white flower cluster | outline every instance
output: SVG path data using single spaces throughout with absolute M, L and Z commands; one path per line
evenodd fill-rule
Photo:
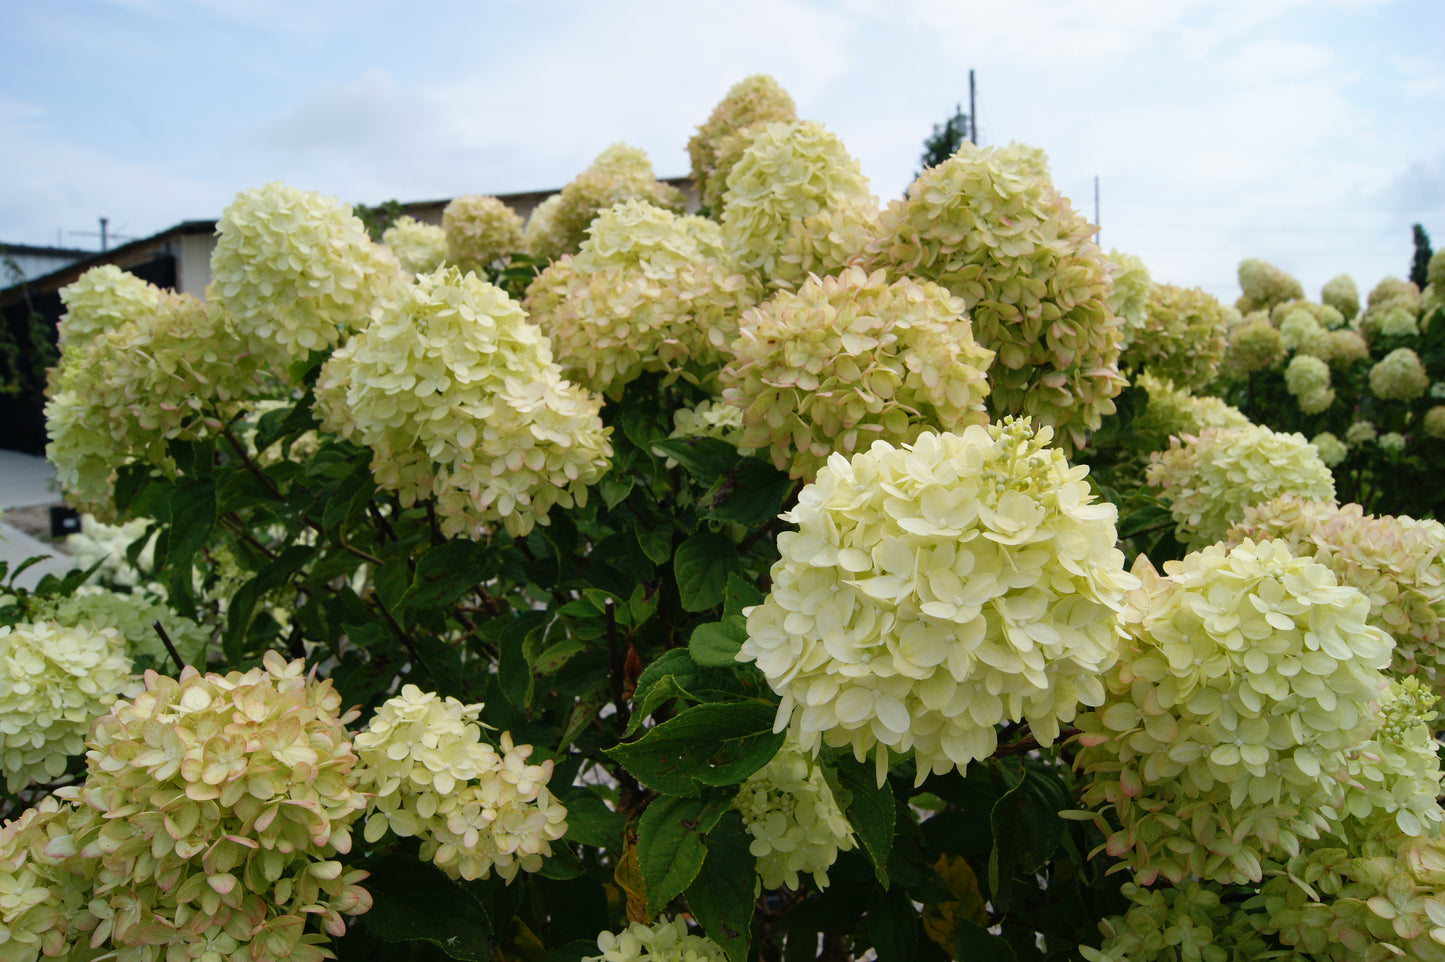
M 1112 281 L 1112 288 L 1106 302 L 1111 312 L 1123 322 L 1122 337 L 1122 346 L 1126 351 L 1133 340 L 1143 329 L 1147 320 L 1148 302 L 1153 284 L 1146 266 L 1141 258 L 1112 248 L 1104 260 Z
M 375 306 L 394 295 L 405 279 L 394 255 L 371 241 L 363 224 L 348 207 L 336 199 L 275 183 L 240 192 L 218 221 L 207 299 L 232 313 L 255 346 L 271 361 L 272 370 L 284 376 L 291 360 L 336 344 L 344 331 L 360 327 Z
M 1334 401 L 1336 393 L 1331 384 L 1330 367 L 1324 360 L 1308 354 L 1298 353 L 1291 359 L 1285 370 L 1284 377 L 1287 391 L 1296 399 L 1302 414 L 1317 414 L 1327 409 Z
M 1169 500 L 1178 538 L 1192 550 L 1220 541 L 1233 523 L 1242 520 L 1245 508 L 1287 493 L 1306 499 L 1333 499 L 1335 492 L 1333 477 L 1313 446 L 1301 434 L 1278 434 L 1259 424 L 1236 428 L 1211 428 L 1183 438 L 1171 438 L 1169 450 L 1152 454 L 1147 473 L 1148 484 L 1162 489 L 1162 496 Z
M 717 104 L 707 121 L 699 126 L 687 144 L 694 187 L 704 206 L 710 209 L 714 218 L 721 217 L 728 173 L 755 136 L 771 122 L 791 123 L 797 120 L 794 102 L 772 77 L 760 74 L 748 77 L 731 87 L 722 101 Z
M 650 925 L 636 921 L 619 933 L 603 932 L 597 938 L 600 955 L 582 958 L 582 962 L 727 962 L 727 957 L 722 947 L 706 937 L 689 933 L 684 919 L 678 918 Z
M 697 217 L 684 217 L 639 200 L 629 200 L 601 212 L 592 223 L 577 256 L 558 259 L 530 284 L 523 304 L 530 317 L 549 336 L 558 362 L 567 376 L 588 388 L 618 398 L 627 384 L 646 371 L 663 372 L 670 378 L 682 375 L 700 384 L 715 381 L 737 332 L 739 315 L 761 297 L 760 285 L 724 264 L 718 225 Z
M 816 122 L 777 123 L 768 124 L 752 141 L 728 174 L 721 223 L 725 245 L 740 268 L 756 271 L 766 279 L 771 276 L 795 220 L 814 216 L 848 203 L 865 202 L 868 198 L 867 182 L 856 160 L 849 155 L 839 139 Z
M 37 604 L 37 617 L 69 627 L 116 630 L 121 636 L 127 657 L 168 670 L 174 667 L 154 625 L 159 622 L 185 664 L 201 667 L 206 663 L 205 648 L 210 639 L 210 631 L 194 621 L 171 610 L 164 600 L 144 590 L 128 592 L 115 591 L 95 585 L 84 585 L 68 597 L 54 597 Z
M 441 699 L 410 684 L 379 708 L 366 729 L 355 737 L 354 745 L 363 765 L 360 787 L 372 794 L 364 834 L 368 841 L 377 842 L 390 830 L 398 835 L 421 838 L 421 854 L 454 878 L 485 879 L 494 870 L 509 883 L 519 871 L 536 872 L 550 852 L 550 843 L 566 834 L 566 809 L 546 789 L 553 764 L 527 765 L 532 746 L 514 746 L 508 733 L 501 736 L 501 752 L 482 741 L 477 719 L 481 704 L 465 705 L 453 698 Z
M 465 195 L 451 199 L 443 213 L 443 228 L 446 244 L 446 262 L 464 271 L 481 272 L 487 265 L 523 248 L 523 221 L 505 202 L 496 197 Z
M 881 441 L 850 458 L 835 453 L 784 518 L 800 528 L 780 535 L 771 593 L 747 613 L 747 638 L 737 658 L 755 662 L 781 700 L 775 725 L 790 727 L 802 750 L 816 752 L 820 744 L 851 746 L 859 760 L 873 749 L 881 783 L 891 753 L 914 752 L 920 783 L 931 771 L 943 773 L 994 753 L 998 723 L 1027 719 L 1040 743 L 1050 743 L 1082 704 L 1099 705 L 1104 695 L 1100 675 L 1116 659 L 1120 632 L 1116 615 L 1135 579 L 1123 570 L 1123 554 L 1115 548 L 1115 508 L 1094 501 L 1083 466 L 1070 467 L 1060 451 L 1048 447 L 1052 431 L 1010 419 L 989 427 L 971 426 L 960 435 L 927 433 L 901 448 Z
M 1369 375 L 1369 384 L 1372 393 L 1379 399 L 1410 401 L 1423 396 L 1430 383 L 1429 377 L 1418 355 L 1414 350 L 1402 347 L 1393 351 L 1371 368 Z
M 551 506 L 585 504 L 587 487 L 608 471 L 611 448 L 599 415 L 600 401 L 563 379 L 544 335 L 526 319 L 520 307 L 500 289 L 452 266 L 418 278 L 402 298 L 377 313 L 370 325 L 337 350 L 324 365 L 316 388 L 317 409 L 325 428 L 371 447 L 373 470 L 381 487 L 398 492 L 404 505 L 435 497 L 444 534 L 476 536 L 485 525 L 498 520 L 517 537 L 546 521 Z
M 1325 565 L 1293 555 L 1283 541 L 1244 542 L 1227 551 L 1218 544 L 1166 565 L 1167 577 L 1159 578 L 1145 559 L 1135 568 L 1144 578 L 1123 620 L 1130 637 L 1125 653 L 1107 677 L 1108 703 L 1077 718 L 1083 747 L 1075 763 L 1092 777 L 1083 794 L 1085 804 L 1099 811 L 1111 809 L 1117 830 L 1095 817 L 1107 837 L 1106 852 L 1127 860 L 1142 885 L 1162 876 L 1176 883 L 1189 875 L 1226 883 L 1259 882 L 1264 858 L 1297 852 L 1300 839 L 1315 839 L 1339 818 L 1351 755 L 1369 740 L 1393 640 L 1367 623 L 1370 602 L 1356 589 L 1340 585 Z
M 58 322 L 59 345 L 62 351 L 78 352 L 97 336 L 153 311 L 159 306 L 163 291 L 114 265 L 103 265 L 86 271 L 75 281 L 61 289 L 60 298 L 67 309 Z
M 820 891 L 829 885 L 827 870 L 841 852 L 854 848 L 853 832 L 825 779 L 821 765 L 787 741 L 774 758 L 745 781 L 732 801 L 753 839 L 749 850 L 757 859 L 757 870 L 763 889 L 799 888 L 801 873 L 811 874 Z
M 1350 787 L 1345 796 L 1345 814 L 1363 821 L 1382 815 L 1393 815 L 1397 829 L 1408 836 L 1439 835 L 1445 812 L 1437 801 L 1445 791 L 1442 782 L 1441 762 L 1432 724 L 1438 717 L 1439 696 L 1427 685 L 1422 684 L 1418 678 L 1393 679 L 1379 697 L 1379 715 L 1373 737 L 1353 753 L 1349 760 Z
M 440 268 L 447 259 L 447 235 L 443 228 L 418 221 L 408 215 L 402 215 L 382 234 L 382 243 L 392 251 L 403 269 L 413 274 L 428 273 Z
M 1143 323 L 1133 330 L 1130 342 L 1119 358 L 1120 369 L 1127 371 L 1146 370 L 1187 390 L 1200 390 L 1215 379 L 1228 345 L 1223 305 L 1212 295 L 1198 288 L 1186 288 L 1164 284 L 1152 284 L 1149 289 Z
M 153 569 L 154 537 L 150 540 L 137 557 L 136 565 L 131 565 L 128 559 L 128 550 L 135 541 L 144 535 L 150 522 L 142 517 L 117 525 L 108 525 L 89 513 L 81 516 L 80 532 L 67 536 L 66 548 L 78 568 L 85 569 L 101 563 L 91 580 L 95 583 L 125 587 L 136 587 L 144 583 Z
M 12 793 L 35 781 L 50 782 L 65 773 L 68 758 L 83 754 L 86 735 L 92 721 L 107 711 L 129 684 L 131 665 L 124 652 L 124 640 L 115 629 L 65 626 L 55 622 L 43 621 L 0 627 L 0 768 Z

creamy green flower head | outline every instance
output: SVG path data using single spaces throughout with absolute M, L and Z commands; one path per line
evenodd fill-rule
M 471 274 L 450 267 L 417 278 L 404 297 L 377 314 L 369 326 L 336 351 L 323 367 L 316 388 L 316 406 L 324 428 L 368 446 L 379 486 L 397 492 L 406 507 L 420 500 L 435 499 L 444 535 L 477 537 L 485 526 L 500 521 L 512 535 L 521 536 L 546 519 L 553 504 L 585 504 L 587 491 L 610 467 L 611 447 L 599 415 L 600 401 L 563 379 L 545 336 L 503 291 Z
M 1361 321 L 1360 330 L 1368 340 L 1372 341 L 1376 339 L 1416 337 L 1420 332 L 1416 316 L 1404 306 L 1395 304 L 1373 314 L 1366 315 Z
M 1331 385 L 1330 366 L 1322 359 L 1306 354 L 1296 354 L 1287 365 L 1284 376 L 1286 388 L 1296 399 L 1302 412 L 1308 414 L 1318 413 L 1328 408 L 1335 398 L 1335 392 Z
M 1369 373 L 1369 383 L 1371 391 L 1376 397 L 1385 400 L 1411 401 L 1422 396 L 1429 386 L 1430 380 L 1418 355 L 1414 350 L 1402 347 L 1393 351 L 1372 367 Z
M 1233 899 L 1222 899 L 1219 886 L 1189 878 L 1177 885 L 1152 889 L 1125 882 L 1120 891 L 1132 903 L 1123 916 L 1105 917 L 1098 926 L 1105 939 L 1097 949 L 1080 944 L 1078 951 L 1087 962 L 1180 962 L 1184 960 L 1212 962 L 1246 962 L 1266 958 L 1287 962 L 1314 962 L 1318 960 L 1278 955 L 1250 923 L 1250 918 Z
M 146 591 L 119 592 L 93 585 L 79 587 L 71 596 L 50 598 L 40 611 L 43 618 L 67 627 L 86 628 L 95 631 L 109 628 L 117 631 L 123 642 L 123 652 L 128 659 L 147 659 L 150 664 L 167 668 L 171 667 L 171 659 L 153 625 L 159 622 L 186 664 L 201 666 L 205 664 L 205 649 L 211 633 L 195 621 L 174 611 L 160 598 Z
M 554 205 L 550 198 L 535 210 L 525 232 L 525 243 L 532 256 L 544 261 L 555 260 L 564 254 L 576 254 L 586 236 L 587 228 L 599 213 L 627 200 L 636 199 L 681 214 L 686 206 L 685 197 L 675 188 L 654 179 L 652 168 L 644 152 L 623 144 L 614 144 L 597 157 L 591 165 L 560 191 Z
M 234 315 L 246 336 L 283 376 L 291 361 L 337 344 L 343 332 L 363 326 L 374 307 L 393 296 L 405 280 L 399 264 L 391 252 L 371 241 L 362 222 L 338 199 L 276 183 L 240 192 L 218 220 L 216 245 L 211 256 L 211 280 L 206 289 L 207 299 Z
M 1366 360 L 1370 357 L 1368 345 L 1362 335 L 1351 328 L 1328 332 L 1325 350 L 1325 355 L 1332 367 L 1342 371 L 1347 370 L 1359 361 Z
M 793 220 L 815 216 L 850 203 L 866 203 L 869 196 L 867 182 L 856 160 L 850 156 L 839 139 L 816 122 L 772 123 L 757 135 L 729 173 L 721 222 L 725 246 L 741 269 L 756 271 L 765 280 L 771 277 L 784 250 Z
M 774 268 L 770 284 L 781 290 L 797 290 L 810 275 L 824 276 L 838 274 L 848 267 L 864 265 L 868 259 L 867 250 L 880 236 L 881 222 L 876 198 L 847 201 L 838 207 L 790 222 L 788 235 Z
M 1391 453 L 1400 453 L 1407 447 L 1407 440 L 1404 435 L 1397 432 L 1389 432 L 1380 436 L 1377 443 L 1382 450 Z
M 356 786 L 355 760 L 346 726 L 356 715 L 341 712 L 341 699 L 328 682 L 306 675 L 302 660 L 288 663 L 272 650 L 251 671 L 203 675 L 188 667 L 177 680 L 147 671 L 143 690 L 131 701 L 120 701 L 91 727 L 85 784 L 64 793 L 92 823 L 75 830 L 69 847 L 99 881 L 88 909 L 97 920 L 93 938 L 142 959 L 148 946 L 168 944 L 197 954 L 224 934 L 256 959 L 322 959 L 315 945 L 326 938 L 308 930 L 313 919 L 331 936 L 345 933 L 344 916 L 366 912 L 372 899 L 358 884 L 367 873 L 344 866 L 336 857 L 351 850 L 351 826 L 367 802 Z M 136 926 L 135 912 L 159 924 Z
M 1261 881 L 1263 859 L 1297 851 L 1300 839 L 1316 838 L 1341 816 L 1341 787 L 1352 755 L 1372 737 L 1377 697 L 1393 643 L 1386 633 L 1368 624 L 1369 602 L 1357 589 L 1340 585 L 1325 564 L 1294 556 L 1284 542 L 1245 540 L 1230 550 L 1215 545 L 1165 565 L 1167 576 L 1160 579 L 1143 559 L 1135 566 L 1144 581 L 1122 618 L 1129 637 L 1124 654 L 1107 676 L 1108 703 L 1077 718 L 1082 747 L 1075 764 L 1091 778 L 1084 790 L 1083 803 L 1099 812 L 1111 809 L 1118 829 L 1099 823 L 1107 836 L 1106 852 L 1127 861 L 1141 885 L 1162 877 L 1176 883 L 1189 876 L 1231 884 Z
M 1233 523 L 1242 520 L 1245 508 L 1287 493 L 1307 499 L 1333 499 L 1335 491 L 1332 475 L 1317 451 L 1300 433 L 1280 434 L 1258 425 L 1236 428 L 1208 428 L 1197 435 L 1171 439 L 1169 450 L 1152 454 L 1146 478 L 1170 504 L 1178 538 L 1193 551 L 1221 540 Z
M 443 228 L 416 220 L 408 215 L 402 215 L 382 234 L 382 243 L 392 251 L 403 269 L 413 274 L 428 273 L 440 268 L 447 258 L 447 234 Z
M 999 424 L 969 427 L 960 434 L 925 434 L 899 448 L 882 440 L 852 457 L 834 454 L 784 518 L 799 527 L 780 536 L 770 595 L 747 613 L 747 638 L 737 658 L 755 663 L 781 699 L 775 727 L 789 728 L 804 752 L 849 745 L 860 760 L 873 752 L 881 785 L 891 754 L 914 753 L 918 781 L 990 756 L 997 746 L 996 724 L 1027 719 L 1040 744 L 1049 744 L 1083 705 L 1101 704 L 1100 673 L 1115 661 L 1119 639 L 1117 612 L 1134 581 L 1115 545 L 1115 508 L 1095 501 L 1082 466 L 1071 467 L 1045 427 L 1036 432 L 1027 418 Z
M 796 478 L 811 479 L 835 450 L 848 456 L 878 438 L 895 443 L 911 441 L 925 430 L 951 430 L 985 422 L 986 371 L 993 355 L 975 342 L 961 301 L 939 286 L 905 279 L 889 284 L 882 270 L 869 274 L 855 266 L 834 277 L 810 277 L 796 293 L 781 292 L 743 315 L 732 358 L 722 373 L 724 401 L 743 409 L 743 447 L 767 451 L 774 464 Z
M 1368 294 L 1366 310 L 1381 310 L 1391 306 L 1403 306 L 1418 315 L 1421 295 L 1419 288 L 1412 282 L 1391 276 L 1386 276 Z
M 598 936 L 597 943 L 600 955 L 582 958 L 582 962 L 727 962 L 727 957 L 722 947 L 706 937 L 689 933 L 686 921 L 681 917 L 670 920 L 663 920 L 651 925 L 635 921 L 620 933 L 604 932 Z
M 1148 316 L 1148 303 L 1153 285 L 1146 266 L 1139 257 L 1112 248 L 1104 260 L 1112 281 L 1112 288 L 1106 300 L 1110 311 L 1123 322 L 1122 337 L 1123 347 L 1126 351 L 1134 339 L 1144 329 Z
M 1187 390 L 1199 390 L 1215 379 L 1227 347 L 1226 328 L 1222 306 L 1217 299 L 1198 288 L 1183 288 L 1172 285 L 1154 284 L 1149 289 L 1143 323 L 1134 331 L 1130 346 L 1120 355 L 1119 366 L 1124 372 L 1146 370 Z
M 88 513 L 80 517 L 80 531 L 66 537 L 66 551 L 74 560 L 77 568 L 84 570 L 100 564 L 89 584 L 136 588 L 144 585 L 154 567 L 154 537 L 138 554 L 135 565 L 130 564 L 127 553 L 132 544 L 145 535 L 149 524 L 149 519 L 139 518 L 117 525 L 108 525 Z
M 1338 515 L 1342 508 L 1332 501 L 1311 501 L 1287 494 L 1245 509 L 1243 519 L 1232 527 L 1221 544 L 1228 549 L 1247 539 L 1255 541 L 1276 540 L 1287 542 L 1292 553 L 1300 556 L 1313 556 L 1314 550 L 1310 538 L 1320 525 Z
M 732 166 L 758 133 L 773 122 L 792 123 L 798 119 L 793 99 L 769 75 L 757 74 L 746 78 L 731 87 L 722 101 L 716 105 L 707 121 L 700 125 L 687 144 L 694 187 L 703 204 L 717 217 L 721 215 L 727 178 Z
M 1345 440 L 1351 447 L 1376 441 L 1378 435 L 1377 430 L 1373 422 L 1366 420 L 1360 420 L 1352 423 L 1346 431 Z
M 1251 423 L 1247 417 L 1235 407 L 1214 396 L 1194 396 L 1187 391 L 1176 388 L 1172 382 L 1160 379 L 1146 372 L 1138 377 L 1137 384 L 1145 389 L 1148 395 L 1148 403 L 1143 413 L 1136 422 L 1136 433 L 1165 438 L 1171 435 L 1197 434 L 1206 428 L 1244 427 Z
M 60 297 L 67 310 L 58 321 L 59 346 L 62 352 L 77 352 L 84 349 L 98 334 L 117 328 L 156 309 L 160 304 L 163 294 L 162 290 L 114 265 L 107 264 L 87 270 L 75 281 L 60 289 Z
M 1321 459 L 1328 467 L 1332 468 L 1342 462 L 1348 453 L 1348 446 L 1331 432 L 1320 432 L 1309 442 L 1315 446 Z
M 1117 370 L 1124 325 L 1109 309 L 1110 275 L 1104 258 L 1092 239 L 1094 229 L 1051 184 L 1041 151 L 1015 144 L 1002 148 L 963 145 L 950 159 L 921 173 L 904 200 L 895 201 L 883 212 L 883 233 L 870 254 L 894 275 L 933 280 L 966 302 L 979 343 L 998 355 L 990 373 L 992 414 L 1026 415 L 1052 427 L 1066 452 L 1080 446 L 1115 408 L 1113 400 L 1127 383 Z
M 681 376 L 712 389 L 729 354 L 728 345 L 736 338 L 739 315 L 761 298 L 760 284 L 716 259 L 717 226 L 639 201 L 627 201 L 600 213 L 589 229 L 589 237 L 575 257 L 563 255 L 529 285 L 523 307 L 534 322 L 548 335 L 564 375 L 589 389 L 620 399 L 626 385 L 646 371 L 664 372 L 668 379 Z
M 1445 438 L 1445 405 L 1435 405 L 1430 408 L 1424 416 L 1422 425 L 1425 432 L 1429 437 L 1437 439 Z
M 1415 676 L 1392 680 L 1379 697 L 1379 713 L 1372 738 L 1351 755 L 1349 768 L 1351 785 L 1345 796 L 1345 814 L 1367 822 L 1382 815 L 1393 815 L 1397 829 L 1406 836 L 1438 835 L 1445 814 L 1437 800 L 1444 792 L 1439 752 L 1431 723 L 1439 718 L 1439 694 Z
M 709 437 L 725 441 L 741 448 L 740 453 L 748 454 L 752 451 L 740 447 L 743 430 L 742 410 L 737 407 L 723 403 L 720 397 L 703 401 L 691 408 L 681 408 L 674 412 L 674 429 L 668 437 Z
M 753 838 L 750 848 L 763 889 L 799 889 L 801 874 L 810 874 L 820 891 L 829 885 L 827 870 L 841 852 L 854 848 L 853 832 L 824 777 L 823 767 L 789 740 L 769 763 L 741 784 L 731 806 L 742 814 L 743 824 Z
M 1271 324 L 1267 316 L 1259 314 L 1247 318 L 1229 331 L 1228 344 L 1221 368 L 1221 375 L 1234 380 L 1247 380 L 1249 374 L 1269 368 L 1281 361 L 1287 355 L 1282 333 Z
M 6 935 L 0 953 L 7 960 L 34 962 L 39 958 L 66 957 L 68 952 L 87 937 L 81 928 L 90 918 L 86 905 L 91 900 L 86 879 L 68 869 L 65 857 L 47 853 L 55 840 L 71 836 L 74 808 L 48 795 L 13 819 L 0 826 L 0 931 Z
M 1279 330 L 1286 350 L 1318 357 L 1324 357 L 1328 354 L 1329 334 L 1311 313 L 1301 308 L 1284 314 L 1279 324 Z
M 1325 283 L 1321 293 L 1321 302 L 1337 310 L 1346 322 L 1352 321 L 1360 312 L 1360 303 L 1358 289 L 1353 279 L 1348 274 L 1340 274 Z
M 47 456 L 74 505 L 108 521 L 111 510 L 111 480 L 116 469 L 132 461 L 145 461 L 164 469 L 170 465 L 165 442 L 172 439 L 196 440 L 211 436 L 217 418 L 225 420 L 239 411 L 244 400 L 260 390 L 262 358 L 245 347 L 247 342 L 236 321 L 221 308 L 186 295 L 167 292 L 154 310 L 93 338 L 85 349 L 66 355 L 52 380 L 51 396 L 45 407 L 48 436 Z
M 50 620 L 0 627 L 0 763 L 9 793 L 15 792 L 35 782 L 52 782 L 64 774 L 69 758 L 83 754 L 85 736 L 92 720 L 105 713 L 129 684 L 131 666 L 122 636 L 112 628 L 70 627 Z
M 1246 259 L 1239 264 L 1238 277 L 1243 294 L 1236 305 L 1242 313 L 1247 314 L 1260 309 L 1268 309 L 1285 302 L 1304 299 L 1303 289 L 1296 279 L 1274 266 L 1258 259 Z
M 494 196 L 463 195 L 450 200 L 443 213 L 443 227 L 446 243 L 446 261 L 464 271 L 475 271 L 480 274 L 486 266 L 523 248 L 523 221 L 505 202 Z
M 532 746 L 514 746 L 509 734 L 503 733 L 500 752 L 481 740 L 480 704 L 465 705 L 451 696 L 444 699 L 409 684 L 381 706 L 353 743 L 362 764 L 359 785 L 370 797 L 364 837 L 376 843 L 390 831 L 399 836 L 421 838 L 421 858 L 431 860 L 453 878 L 486 879 L 493 871 L 510 883 L 519 871 L 536 872 L 550 853 L 550 843 L 566 834 L 566 810 L 546 789 L 554 764 L 527 765 Z

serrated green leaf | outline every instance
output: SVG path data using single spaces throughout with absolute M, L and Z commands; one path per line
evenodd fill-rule
M 742 615 L 745 609 L 763 603 L 764 595 L 753 583 L 741 575 L 734 573 L 729 576 L 724 595 L 724 615 Z
M 996 801 L 990 814 L 993 842 L 988 865 L 988 882 L 996 909 L 1007 911 L 1008 883 L 1015 878 L 1030 876 L 1042 867 L 1057 847 L 1064 830 L 1064 824 L 1055 810 L 1041 806 L 1038 800 L 1026 787 L 1027 775 Z
M 703 797 L 683 798 L 660 796 L 651 801 L 638 824 L 637 856 L 646 891 L 649 915 L 655 915 L 689 886 L 697 876 L 707 854 L 702 840 L 728 809 L 730 796 L 712 794 Z
M 855 758 L 845 756 L 838 761 L 837 778 L 847 797 L 844 813 L 857 836 L 864 852 L 873 866 L 878 881 L 886 890 L 889 886 L 887 867 L 892 850 L 895 831 L 896 805 L 893 793 L 886 782 L 882 787 L 877 785 L 875 766 L 869 762 L 858 762 Z
M 716 520 L 740 523 L 752 527 L 762 525 L 776 519 L 797 482 L 768 463 L 757 459 L 746 459 L 725 475 L 709 493 L 707 517 Z
M 540 636 L 551 615 L 544 611 L 526 611 L 518 614 L 502 629 L 498 637 L 499 659 L 499 685 L 509 701 L 518 708 L 525 709 L 530 706 L 535 684 L 531 664 L 540 646 Z
M 652 563 L 660 565 L 666 563 L 672 556 L 672 528 L 667 525 L 647 525 L 639 523 L 633 526 L 633 533 L 642 552 Z
M 672 438 L 653 442 L 651 446 L 652 453 L 659 457 L 670 458 L 680 464 L 693 476 L 704 483 L 710 483 L 736 466 L 740 459 L 737 448 L 733 445 L 719 439 L 695 436 L 691 437 Z
M 195 553 L 208 539 L 218 519 L 215 481 L 211 477 L 186 481 L 179 485 L 171 501 L 170 534 L 165 557 L 165 564 L 174 569 L 187 569 Z
M 756 861 L 750 851 L 751 838 L 736 811 L 727 811 L 705 839 L 706 859 L 701 869 L 686 891 L 687 905 L 706 935 L 723 948 L 730 962 L 746 962 L 755 905 Z
M 558 752 L 564 751 L 597 716 L 603 706 L 607 704 L 611 696 L 610 681 L 606 678 L 600 678 L 584 691 L 572 708 L 557 747 Z
M 674 571 L 683 607 L 690 611 L 705 611 L 720 604 L 730 575 L 743 570 L 737 547 L 731 540 L 721 535 L 709 532 L 700 532 L 690 537 L 678 547 L 674 560 Z
M 747 638 L 746 620 L 739 615 L 729 615 L 719 622 L 704 623 L 695 628 L 689 639 L 688 650 L 694 662 L 702 667 L 734 667 L 737 663 L 736 655 Z
M 666 795 L 694 796 L 703 793 L 706 788 L 737 784 L 769 762 L 783 742 L 783 732 L 773 733 L 774 707 L 763 702 L 712 703 L 693 706 L 648 731 L 641 739 L 610 748 L 605 752 L 647 786 Z
M 487 546 L 459 538 L 430 548 L 418 558 L 408 586 L 396 607 L 431 609 L 447 607 L 496 573 L 495 553 Z
M 900 887 L 894 887 L 867 913 L 868 930 L 879 962 L 912 962 L 917 948 L 919 924 L 919 917 L 911 899 Z

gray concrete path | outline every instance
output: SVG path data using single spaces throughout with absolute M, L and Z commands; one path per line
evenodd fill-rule
M 54 504 L 62 499 L 54 480 L 53 467 L 42 458 L 11 451 L 0 450 L 0 510 Z M 8 562 L 12 570 L 21 562 L 33 556 L 44 555 L 47 560 L 28 569 L 19 576 L 16 584 L 31 589 L 45 573 L 61 573 L 73 567 L 70 559 L 53 548 L 6 523 L 0 515 L 0 560 Z

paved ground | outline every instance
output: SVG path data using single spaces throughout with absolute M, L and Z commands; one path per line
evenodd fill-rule
M 53 469 L 44 459 L 11 451 L 0 450 L 0 511 L 60 503 L 61 497 L 53 479 Z M 42 575 L 48 572 L 63 572 L 71 567 L 69 559 L 49 545 L 8 524 L 0 516 L 0 561 L 8 562 L 12 569 L 20 562 L 32 556 L 45 555 L 48 560 L 28 569 L 17 578 L 17 584 L 32 588 Z

